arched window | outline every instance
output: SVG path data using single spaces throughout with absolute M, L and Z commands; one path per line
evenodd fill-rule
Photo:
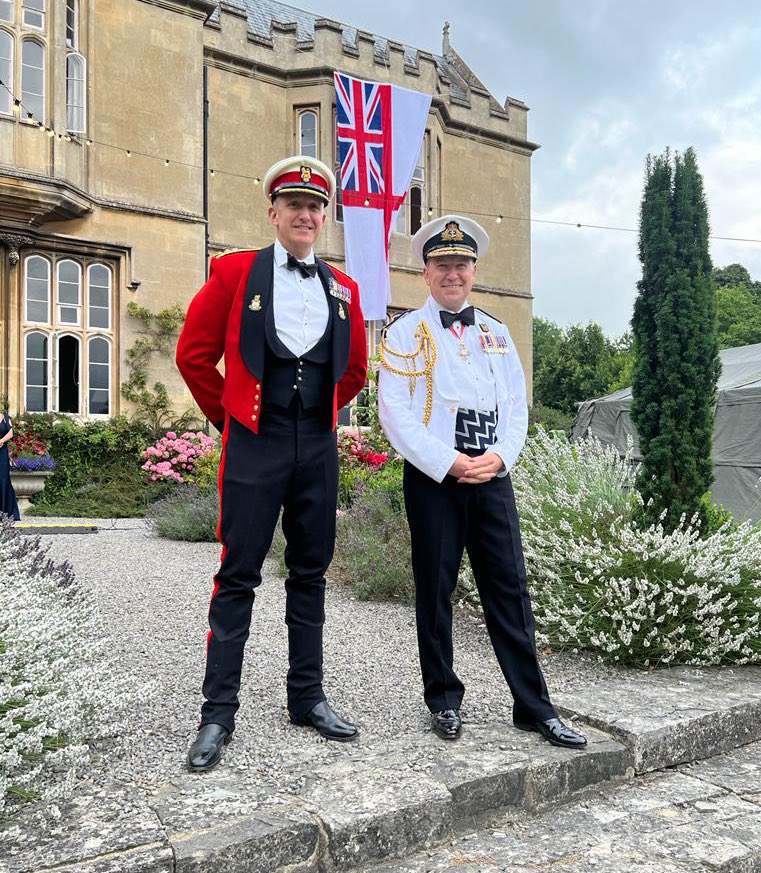
M 88 290 L 89 314 L 88 321 L 89 327 L 94 328 L 111 329 L 111 291 L 112 277 L 111 270 L 103 264 L 92 264 L 88 270 Z
M 29 322 L 50 323 L 50 318 L 49 304 L 50 300 L 50 265 L 47 260 L 39 256 L 29 256 L 25 262 L 25 295 L 26 305 L 25 320 Z
M 27 412 L 48 412 L 48 338 L 44 334 L 37 332 L 27 334 L 25 342 L 25 395 Z
M 44 47 L 36 41 L 30 39 L 22 42 L 22 101 L 28 111 L 32 112 L 37 120 L 44 121 L 45 116 L 44 107 L 44 98 L 45 54 Z
M 14 19 L 15 0 L 0 0 L 0 21 L 12 23 Z
M 23 16 L 23 24 L 26 26 L 44 30 L 45 26 L 45 0 L 23 0 L 22 4 Z
M 73 260 L 61 260 L 57 266 L 57 287 L 58 323 L 64 325 L 72 325 L 79 326 L 81 322 L 81 266 Z
M 57 400 L 56 411 L 79 414 L 80 410 L 81 398 L 80 386 L 81 382 L 81 342 L 79 338 L 73 335 L 66 334 L 58 337 L 57 342 L 57 377 L 56 381 L 57 393 Z
M 318 158 L 317 149 L 317 113 L 313 111 L 306 111 L 299 114 L 300 154 L 314 158 Z
M 78 0 L 66 0 L 66 46 L 77 50 L 78 46 L 79 15 L 79 4 Z
M 10 92 L 14 90 L 14 78 L 13 74 L 14 66 L 14 40 L 10 33 L 4 30 L 0 30 L 0 80 L 7 85 L 7 90 L 0 87 L 0 114 L 11 114 L 13 107 L 13 103 Z M 2 19 L 2 0 L 0 0 L 0 19 Z
M 82 133 L 86 132 L 86 71 L 85 60 L 80 54 L 68 54 L 67 59 L 67 128 L 69 132 Z
M 111 354 L 110 343 L 102 337 L 95 337 L 89 340 L 88 356 L 89 414 L 94 415 L 110 415 L 110 382 Z

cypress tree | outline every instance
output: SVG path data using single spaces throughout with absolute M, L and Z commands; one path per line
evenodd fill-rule
M 682 517 L 703 512 L 701 499 L 712 482 L 711 448 L 716 387 L 720 367 L 715 322 L 715 301 L 711 281 L 711 263 L 708 248 L 708 213 L 694 151 L 690 149 L 682 156 L 669 154 L 648 158 L 640 221 L 639 253 L 643 268 L 632 320 L 635 350 L 631 417 L 639 433 L 642 462 L 637 485 L 646 502 L 645 521 L 652 522 L 666 509 L 665 526 L 673 529 Z

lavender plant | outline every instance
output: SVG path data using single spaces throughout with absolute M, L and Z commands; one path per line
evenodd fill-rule
M 727 522 L 709 536 L 702 536 L 696 519 L 684 519 L 670 532 L 660 522 L 645 528 L 635 522 L 642 499 L 634 488 L 635 473 L 630 456 L 621 458 L 614 447 L 605 447 L 593 440 L 572 444 L 559 434 L 549 435 L 541 429 L 528 441 L 512 477 L 521 520 L 525 555 L 537 624 L 537 643 L 555 648 L 590 649 L 613 661 L 645 668 L 679 663 L 697 665 L 761 663 L 761 527 L 746 522 L 736 525 Z
M 10 812 L 19 801 L 40 798 L 52 806 L 70 792 L 90 758 L 90 741 L 117 733 L 130 701 L 126 678 L 107 651 L 108 636 L 90 593 L 79 585 L 69 564 L 51 561 L 38 539 L 20 535 L 5 516 L 0 516 L 0 735 L 0 814 Z

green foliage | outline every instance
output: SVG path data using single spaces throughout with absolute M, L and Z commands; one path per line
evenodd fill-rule
M 553 357 L 557 348 L 561 345 L 564 339 L 563 330 L 556 324 L 550 320 L 535 316 L 533 320 L 533 378 L 536 379 L 537 374 L 543 362 Z
M 218 477 L 222 451 L 221 445 L 217 445 L 215 449 L 207 454 L 200 457 L 195 461 L 193 471 L 187 479 L 194 484 L 202 491 L 212 491 L 216 489 L 218 484 Z
M 217 542 L 216 534 L 219 517 L 219 501 L 217 492 L 212 490 L 203 490 L 193 483 L 173 486 L 172 493 L 157 502 L 151 507 L 148 517 L 149 526 L 160 537 L 174 540 L 194 542 Z
M 591 322 L 585 326 L 574 325 L 562 330 L 540 319 L 541 325 L 538 333 L 542 347 L 537 365 L 535 360 L 534 401 L 575 416 L 577 403 L 606 394 L 622 381 L 631 357 L 631 341 L 628 334 L 618 340 L 611 340 L 606 337 L 598 324 Z
M 548 432 L 559 431 L 569 435 L 574 421 L 574 416 L 562 411 L 540 403 L 535 403 L 529 410 L 529 433 L 533 433 L 539 424 Z
M 694 151 L 690 149 L 683 155 L 666 154 L 648 158 L 641 214 L 639 252 L 643 268 L 632 320 L 636 350 L 631 415 L 638 432 L 643 459 L 637 485 L 644 499 L 643 519 L 647 524 L 658 520 L 665 511 L 663 524 L 673 530 L 683 514 L 689 518 L 704 511 L 700 500 L 712 481 L 711 444 L 716 387 L 720 366 L 715 326 L 716 308 L 708 249 L 708 214 Z
M 397 460 L 387 462 L 381 469 L 375 469 L 365 464 L 358 464 L 340 463 L 339 472 L 338 507 L 344 509 L 350 508 L 358 496 L 368 491 L 380 490 L 388 492 L 393 501 L 401 500 L 401 484 L 403 468 L 403 461 Z
M 355 499 L 351 509 L 337 519 L 336 549 L 331 571 L 350 585 L 359 599 L 398 599 L 410 603 L 414 598 L 414 586 L 411 565 L 409 531 L 404 511 L 400 480 L 394 487 L 365 489 Z
M 759 298 L 754 295 L 747 285 L 719 285 L 716 289 L 717 327 L 720 348 L 732 348 L 761 342 L 761 303 Z
M 58 418 L 53 414 L 30 414 L 19 420 L 19 426 L 32 428 L 49 446 L 49 452 L 55 458 L 57 465 L 53 475 L 47 480 L 45 488 L 35 499 L 35 510 L 45 511 L 42 506 L 64 508 L 67 502 L 79 489 L 92 485 L 103 477 L 112 480 L 122 478 L 132 481 L 135 489 L 142 490 L 144 480 L 137 481 L 132 474 L 138 470 L 141 454 L 149 438 L 148 428 L 143 423 L 120 417 L 105 421 L 94 421 L 81 424 L 67 417 Z M 90 501 L 93 514 L 97 515 L 97 492 Z
M 198 413 L 190 409 L 177 416 L 174 411 L 166 386 L 161 382 L 155 381 L 151 389 L 148 385 L 148 375 L 149 365 L 154 355 L 170 357 L 173 351 L 177 334 L 184 321 L 184 311 L 176 304 L 155 314 L 133 301 L 128 304 L 128 313 L 142 324 L 143 333 L 125 353 L 129 375 L 120 388 L 122 396 L 136 407 L 136 417 L 145 422 L 154 438 L 168 430 L 181 431 L 198 428 L 200 420 Z
M 761 304 L 761 281 L 754 281 L 751 277 L 749 271 L 743 266 L 739 264 L 731 264 L 723 268 L 714 268 L 712 272 L 712 277 L 714 284 L 717 288 L 730 287 L 743 287 L 747 289 L 758 303 Z

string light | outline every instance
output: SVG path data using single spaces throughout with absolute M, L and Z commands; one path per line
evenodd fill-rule
M 130 158 L 134 155 L 153 160 L 161 160 L 166 167 L 172 164 L 196 170 L 204 170 L 201 166 L 192 163 L 160 157 L 160 156 L 121 147 L 91 138 L 81 139 L 68 133 L 62 134 L 38 119 L 10 89 L 0 78 L 0 87 L 4 88 L 12 99 L 12 107 L 15 114 L 20 115 L 22 110 L 26 111 L 28 121 L 36 124 L 38 129 L 52 138 L 64 139 L 68 142 L 76 141 L 90 147 L 95 145 L 121 152 Z M 459 207 L 453 209 L 441 207 L 440 213 L 454 213 L 484 219 L 493 219 L 498 225 L 506 221 L 511 221 L 599 230 L 632 233 L 639 233 L 638 229 L 633 228 L 536 218 L 465 210 Z M 261 177 L 212 168 L 208 170 L 209 176 L 221 175 L 251 181 L 257 186 L 261 184 Z M 711 240 L 761 244 L 761 238 L 746 238 L 721 235 L 708 235 Z M 434 209 L 429 206 L 427 213 L 429 217 L 433 215 Z M 364 205 L 369 206 L 370 200 L 365 198 Z M 381 195 L 376 195 L 376 199 L 385 200 Z

